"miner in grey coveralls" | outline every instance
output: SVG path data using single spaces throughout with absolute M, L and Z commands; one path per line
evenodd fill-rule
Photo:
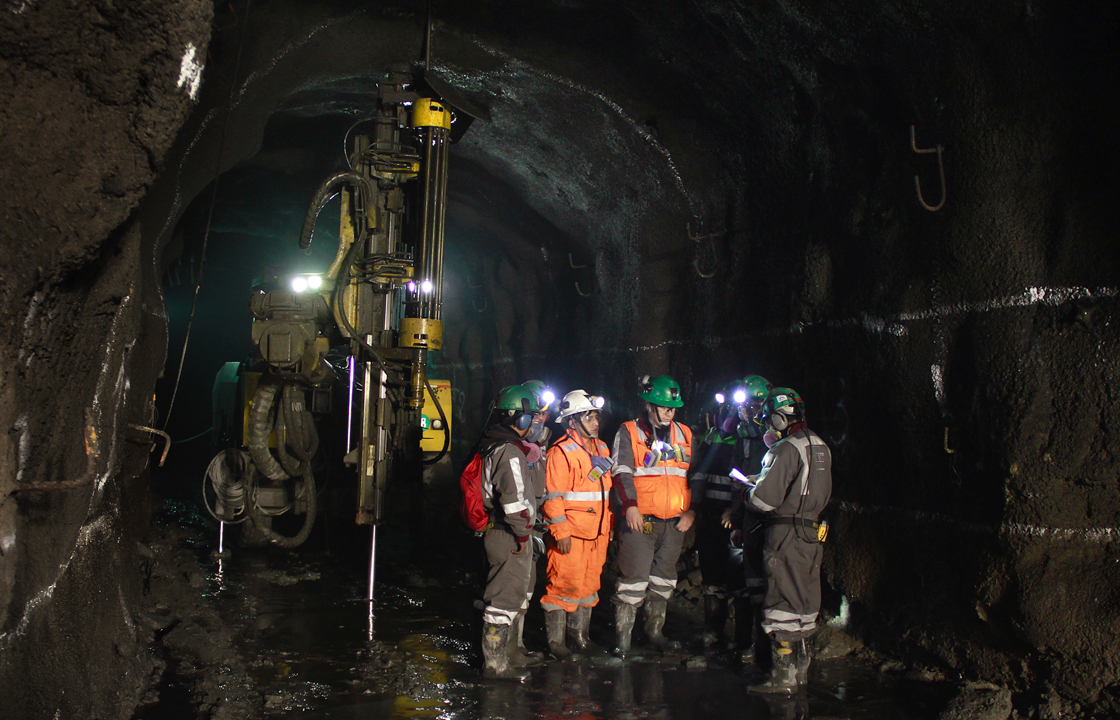
M 770 636 L 773 667 L 768 680 L 749 689 L 755 692 L 791 694 L 806 682 L 811 655 L 807 639 L 815 633 L 821 601 L 820 573 L 826 527 L 822 528 L 819 518 L 831 499 L 831 453 L 823 440 L 806 426 L 803 401 L 796 391 L 786 388 L 775 388 L 765 399 L 760 416 L 769 429 L 764 439 L 771 448 L 763 460 L 763 467 L 748 495 L 749 505 L 766 516 L 764 553 L 767 587 L 763 610 L 763 629 Z

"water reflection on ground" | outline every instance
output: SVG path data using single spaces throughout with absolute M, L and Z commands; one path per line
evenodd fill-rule
M 393 718 L 612 719 L 736 718 L 914 720 L 936 717 L 948 690 L 932 684 L 887 684 L 856 660 L 836 660 L 816 664 L 809 689 L 794 698 L 767 699 L 747 694 L 744 671 L 712 661 L 704 667 L 687 667 L 685 656 L 655 656 L 623 662 L 605 654 L 536 668 L 527 684 L 482 681 L 478 671 L 477 619 L 470 603 L 473 590 L 469 576 L 455 573 L 397 569 L 384 572 L 373 613 L 364 598 L 364 578 L 329 555 L 291 554 L 261 549 L 209 564 L 211 596 L 225 620 L 238 631 L 241 651 L 267 716 L 377 720 Z M 592 637 L 605 642 L 609 626 L 593 626 Z M 527 644 L 540 648 L 544 639 L 528 633 Z

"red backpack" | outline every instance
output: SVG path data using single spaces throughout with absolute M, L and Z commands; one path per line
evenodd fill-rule
M 460 500 L 460 511 L 463 519 L 468 528 L 477 533 L 485 531 L 490 524 L 490 517 L 483 504 L 483 497 L 481 485 L 481 480 L 483 465 L 483 456 L 477 452 L 461 473 L 460 480 L 461 495 Z

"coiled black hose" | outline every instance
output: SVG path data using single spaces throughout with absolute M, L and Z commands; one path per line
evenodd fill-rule
M 269 450 L 269 438 L 275 424 L 273 409 L 279 386 L 274 384 L 260 383 L 257 387 L 249 414 L 247 437 L 249 452 L 257 469 L 266 477 L 275 481 L 287 480 L 290 476 Z
M 313 473 L 309 463 L 302 475 L 304 483 L 304 493 L 306 497 L 307 507 L 303 525 L 300 530 L 295 536 L 289 537 L 278 534 L 269 527 L 257 505 L 251 489 L 246 507 L 249 516 L 254 525 L 271 543 L 284 548 L 295 548 L 307 540 L 313 527 L 317 512 L 317 492 Z
M 305 250 L 310 247 L 315 226 L 319 213 L 326 204 L 336 193 L 338 186 L 344 183 L 348 183 L 357 187 L 362 194 L 363 200 L 366 206 L 372 201 L 373 193 L 367 180 L 357 173 L 349 172 L 343 172 L 335 175 L 327 179 L 316 192 L 309 207 L 299 241 L 300 249 Z

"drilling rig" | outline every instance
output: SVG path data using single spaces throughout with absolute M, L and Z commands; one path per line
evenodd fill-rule
M 451 87 L 428 72 L 426 62 L 418 69 L 406 63 L 393 64 L 379 83 L 376 112 L 346 132 L 347 169 L 323 181 L 312 199 L 298 244 L 309 249 L 318 216 L 331 198 L 340 197 L 339 246 L 326 275 L 296 275 L 289 284 L 256 289 L 250 304 L 253 316 L 252 336 L 261 357 L 254 365 L 228 363 L 214 389 L 240 401 L 244 407 L 227 412 L 221 421 L 234 446 L 239 435 L 246 450 L 219 453 L 208 471 L 216 498 L 212 512 L 226 523 L 247 517 L 272 543 L 292 547 L 308 537 L 316 509 L 313 458 L 318 447 L 318 428 L 333 406 L 344 405 L 345 463 L 357 471 L 356 523 L 371 526 L 370 594 L 372 598 L 376 529 L 385 516 L 387 491 L 392 477 L 421 474 L 424 463 L 438 461 L 449 449 L 451 434 L 450 383 L 427 378 L 428 353 L 441 350 L 445 212 L 450 145 L 460 138 L 474 118 L 485 116 Z M 273 533 L 268 518 L 290 511 L 306 513 L 303 528 L 294 538 Z M 358 126 L 368 132 L 349 135 Z

